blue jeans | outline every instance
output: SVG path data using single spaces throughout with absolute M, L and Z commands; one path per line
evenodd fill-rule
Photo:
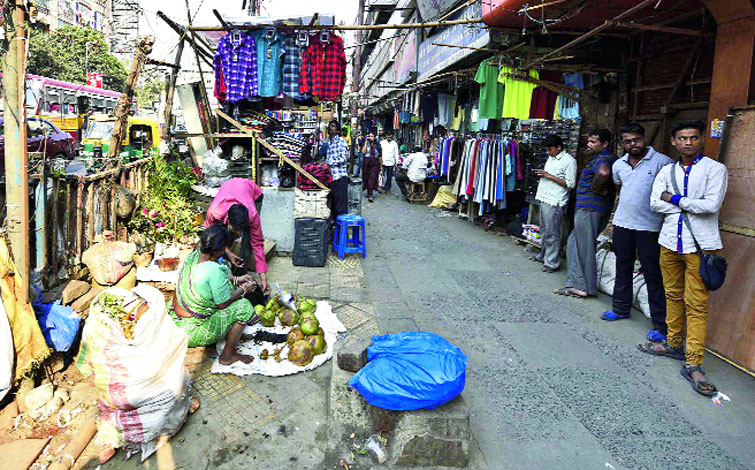
M 361 175 L 362 166 L 364 161 L 365 154 L 362 152 L 357 152 L 357 165 L 356 170 L 354 174 L 357 176 Z

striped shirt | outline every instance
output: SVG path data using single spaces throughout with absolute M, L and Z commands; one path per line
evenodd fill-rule
M 294 100 L 304 100 L 309 98 L 308 95 L 299 91 L 299 80 L 302 62 L 302 51 L 298 44 L 298 40 L 297 35 L 293 34 L 286 37 L 284 41 L 284 51 L 285 53 L 283 62 L 282 83 L 282 92 Z
M 331 170 L 333 181 L 335 181 L 347 175 L 347 170 L 346 166 L 349 154 L 349 148 L 345 140 L 342 137 L 339 136 L 329 139 L 327 154 L 327 163 Z
M 610 187 L 607 195 L 600 195 L 592 193 L 592 187 L 595 176 L 600 166 L 607 165 L 610 169 L 617 158 L 612 152 L 605 150 L 593 158 L 585 167 L 577 184 L 576 191 L 576 208 L 580 208 L 594 211 L 602 213 L 607 213 L 611 211 L 615 194 L 615 190 L 610 179 L 607 183 Z

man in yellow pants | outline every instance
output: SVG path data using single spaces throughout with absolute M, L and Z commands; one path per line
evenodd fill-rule
M 661 249 L 660 262 L 667 302 L 667 316 L 668 334 L 667 341 L 659 344 L 647 343 L 639 346 L 642 351 L 650 354 L 670 357 L 686 361 L 680 373 L 698 393 L 708 396 L 714 395 L 717 391 L 715 386 L 707 380 L 702 369 L 708 316 L 708 290 L 700 274 L 701 256 L 698 251 L 698 245 L 705 253 L 721 249 L 722 244 L 718 226 L 718 215 L 726 193 L 728 176 L 726 166 L 701 154 L 704 140 L 705 125 L 699 121 L 681 121 L 671 130 L 671 141 L 681 157 L 678 163 L 670 164 L 661 169 L 654 181 L 650 204 L 653 211 L 664 214 L 664 219 L 659 238 Z M 685 319 L 687 324 L 685 352 L 683 330 Z M 684 219 L 684 212 L 688 219 L 689 227 Z

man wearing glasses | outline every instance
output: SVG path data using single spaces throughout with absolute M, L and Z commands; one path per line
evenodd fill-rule
M 613 294 L 612 309 L 603 313 L 601 319 L 608 321 L 613 321 L 630 318 L 633 298 L 633 276 L 635 260 L 638 256 L 647 288 L 650 311 L 653 328 L 647 335 L 648 341 L 661 342 L 666 340 L 667 331 L 666 318 L 666 303 L 659 260 L 660 256 L 659 234 L 664 216 L 653 211 L 650 206 L 650 196 L 655 178 L 660 169 L 674 161 L 667 156 L 646 145 L 645 130 L 640 124 L 630 123 L 621 128 L 621 139 L 626 154 L 615 162 L 612 168 L 613 178 L 619 192 L 618 204 L 613 220 L 613 239 L 612 248 L 616 256 L 616 275 Z

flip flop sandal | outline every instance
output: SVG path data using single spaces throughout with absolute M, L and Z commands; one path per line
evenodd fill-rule
M 658 351 L 654 348 L 656 344 L 651 342 L 638 345 L 638 349 L 642 352 L 650 355 L 667 357 L 678 360 L 685 360 L 685 355 L 683 351 L 678 348 L 674 348 L 670 346 L 664 341 L 664 342 L 660 344 L 664 347 L 665 351 Z
M 631 314 L 630 313 L 624 314 L 617 314 L 611 310 L 607 311 L 604 311 L 600 318 L 606 321 L 615 321 L 623 319 L 627 319 L 631 318 Z
M 552 292 L 556 295 L 560 295 L 568 297 L 572 297 L 582 299 L 585 297 L 572 292 L 569 292 L 567 288 L 563 288 L 559 289 L 556 289 Z
M 717 392 L 716 387 L 711 383 L 706 380 L 700 381 L 695 381 L 691 374 L 694 372 L 700 372 L 701 374 L 705 374 L 700 366 L 689 366 L 685 364 L 680 371 L 682 377 L 689 381 L 693 389 L 698 393 L 705 396 L 714 396 Z M 701 388 L 701 385 L 707 385 L 713 388 L 711 390 Z
M 666 341 L 667 337 L 659 332 L 658 330 L 650 330 L 646 336 L 646 337 L 648 341 L 656 343 L 660 343 Z
M 536 255 L 530 256 L 527 259 L 531 261 L 538 262 L 538 263 L 543 261 L 540 260 L 536 258 L 538 257 Z

